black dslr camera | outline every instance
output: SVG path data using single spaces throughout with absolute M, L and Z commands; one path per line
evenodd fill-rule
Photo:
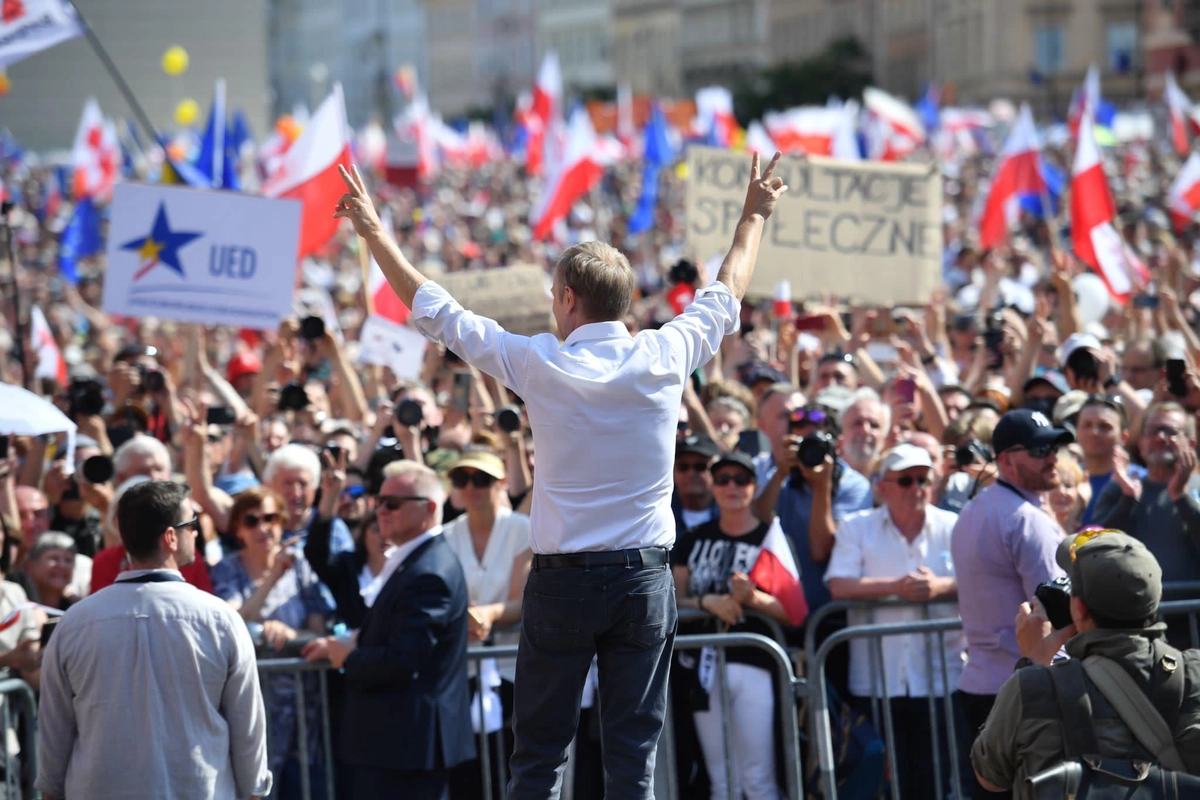
M 1073 623 L 1070 608 L 1071 580 L 1065 576 L 1040 584 L 1035 591 L 1035 596 L 1045 608 L 1048 619 L 1055 630 L 1060 630 Z
M 824 463 L 827 457 L 831 457 L 836 461 L 836 452 L 837 442 L 831 434 L 822 430 L 818 430 L 804 437 L 797 446 L 797 459 L 805 466 L 811 469 L 815 468 Z
M 94 416 L 102 414 L 105 406 L 105 400 L 103 387 L 99 382 L 92 380 L 77 380 L 72 382 L 68 388 L 67 394 L 69 406 L 68 414 L 72 419 L 76 419 L 80 416 Z

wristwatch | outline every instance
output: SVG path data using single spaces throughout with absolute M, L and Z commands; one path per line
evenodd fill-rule
M 1032 666 L 1034 663 L 1030 658 L 1026 657 L 1021 657 L 1016 663 L 1014 668 L 1014 672 L 1026 667 Z
M 1123 378 L 1120 374 L 1114 373 L 1116 374 L 1111 375 L 1104 381 L 1103 386 L 1107 391 L 1112 389 L 1122 382 Z

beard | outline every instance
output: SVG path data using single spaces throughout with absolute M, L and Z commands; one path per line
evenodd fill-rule
M 1042 468 L 1023 464 L 1016 466 L 1016 472 L 1020 487 L 1030 491 L 1048 491 L 1060 487 L 1060 478 L 1056 468 L 1048 472 L 1044 472 Z
M 879 441 L 873 436 L 863 436 L 847 440 L 843 455 L 846 460 L 853 463 L 862 463 L 872 461 L 880 455 Z

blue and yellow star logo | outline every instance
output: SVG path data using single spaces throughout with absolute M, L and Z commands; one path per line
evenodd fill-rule
M 139 280 L 160 263 L 175 271 L 182 277 L 185 273 L 179 260 L 178 250 L 204 234 L 197 232 L 171 231 L 165 211 L 165 203 L 160 203 L 151 232 L 148 236 L 133 240 L 121 246 L 122 250 L 137 252 L 140 259 L 140 266 L 132 281 Z

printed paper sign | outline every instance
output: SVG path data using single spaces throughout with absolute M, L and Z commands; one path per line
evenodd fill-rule
M 158 185 L 119 184 L 115 187 L 108 241 L 103 309 L 107 314 L 235 326 L 260 330 L 274 329 L 292 310 L 302 203 L 296 201 Z
M 502 268 L 448 273 L 436 276 L 435 280 L 466 309 L 496 321 L 508 332 L 523 335 L 532 335 L 551 331 L 551 300 L 547 287 L 547 275 L 539 266 L 521 265 Z
M 399 380 L 416 380 L 420 378 L 427 341 L 424 336 L 414 329 L 398 324 L 379 315 L 372 314 L 367 316 L 361 328 L 359 336 L 360 349 L 358 359 L 360 363 L 387 366 Z
M 782 158 L 775 172 L 789 186 L 766 225 L 748 295 L 770 299 L 778 282 L 788 280 L 793 299 L 801 300 L 824 292 L 866 303 L 924 303 L 942 278 L 942 197 L 940 172 L 924 165 L 842 161 L 814 156 Z M 742 211 L 751 163 L 750 154 L 693 145 L 688 147 L 687 216 L 687 241 L 694 258 L 704 261 L 727 252 Z

